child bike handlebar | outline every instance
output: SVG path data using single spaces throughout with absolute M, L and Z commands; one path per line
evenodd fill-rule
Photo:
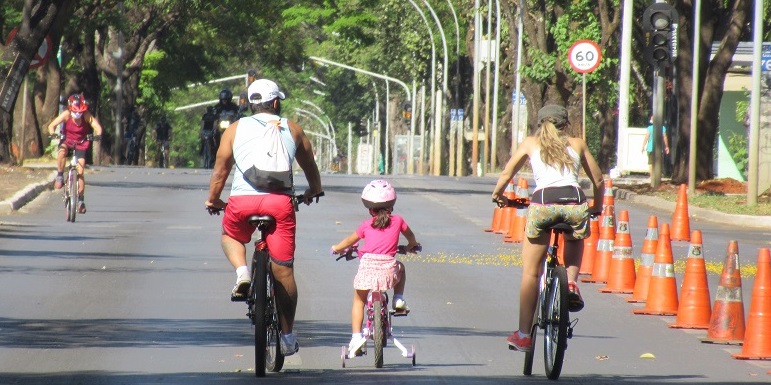
M 335 259 L 336 261 L 344 258 L 348 261 L 359 258 L 358 251 L 358 245 L 353 245 L 339 252 L 335 252 L 333 249 L 330 251 L 332 255 L 341 255 Z M 422 252 L 422 245 L 418 244 L 412 248 L 413 249 L 408 250 L 406 245 L 397 245 L 397 253 L 402 254 Z

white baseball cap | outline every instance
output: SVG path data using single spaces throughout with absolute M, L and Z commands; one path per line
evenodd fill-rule
M 248 88 L 249 103 L 257 104 L 270 101 L 276 99 L 276 98 L 285 99 L 285 94 L 280 91 L 276 83 L 267 79 L 259 79 L 251 83 Z

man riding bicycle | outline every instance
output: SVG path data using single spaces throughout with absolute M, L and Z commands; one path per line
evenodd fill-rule
M 261 79 L 252 83 L 248 89 L 249 99 L 253 115 L 231 124 L 223 134 L 212 173 L 206 207 L 224 209 L 221 242 L 226 256 L 236 270 L 237 281 L 232 293 L 233 297 L 246 296 L 251 282 L 249 269 L 247 268 L 245 243 L 249 243 L 255 228 L 246 221 L 251 215 L 270 215 L 276 219 L 275 229 L 267 235 L 266 241 L 271 254 L 272 270 L 275 279 L 281 327 L 281 349 L 283 355 L 292 355 L 300 349 L 293 332 L 293 326 L 298 296 L 293 269 L 295 246 L 296 220 L 293 201 L 294 191 L 291 166 L 295 158 L 304 172 L 309 187 L 304 194 L 304 203 L 309 204 L 312 197 L 322 191 L 319 171 L 314 159 L 311 142 L 297 123 L 280 117 L 281 103 L 285 96 L 273 81 Z M 236 168 L 227 204 L 219 198 L 234 164 Z M 284 168 L 271 169 L 274 164 L 283 164 Z M 261 183 L 266 179 L 271 179 L 271 183 Z M 260 178 L 270 174 L 271 178 Z M 264 144 L 269 144 L 267 152 Z
M 86 213 L 86 207 L 84 201 L 84 194 L 85 186 L 84 171 L 86 159 L 86 152 L 91 142 L 86 138 L 89 133 L 94 132 L 93 141 L 101 140 L 102 128 L 99 122 L 88 110 L 88 105 L 83 94 L 73 94 L 68 99 L 68 109 L 59 114 L 48 126 L 49 135 L 53 136 L 58 125 L 64 123 L 60 133 L 61 137 L 57 155 L 57 174 L 54 185 L 55 189 L 61 189 L 63 185 L 63 175 L 68 149 L 73 149 L 78 158 L 78 211 L 82 214 Z

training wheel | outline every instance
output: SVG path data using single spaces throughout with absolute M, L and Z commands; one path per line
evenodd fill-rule
M 416 355 L 414 345 L 411 345 L 412 355 L 412 366 L 416 366 Z
M 346 346 L 342 346 L 342 355 L 341 353 L 342 368 L 345 368 L 346 366 L 346 360 L 347 350 Z

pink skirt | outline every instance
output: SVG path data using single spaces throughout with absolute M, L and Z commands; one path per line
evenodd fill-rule
M 381 291 L 391 289 L 395 284 L 399 282 L 399 267 L 394 256 L 381 254 L 364 254 L 360 261 L 358 272 L 354 279 L 353 285 L 355 290 L 376 290 Z

